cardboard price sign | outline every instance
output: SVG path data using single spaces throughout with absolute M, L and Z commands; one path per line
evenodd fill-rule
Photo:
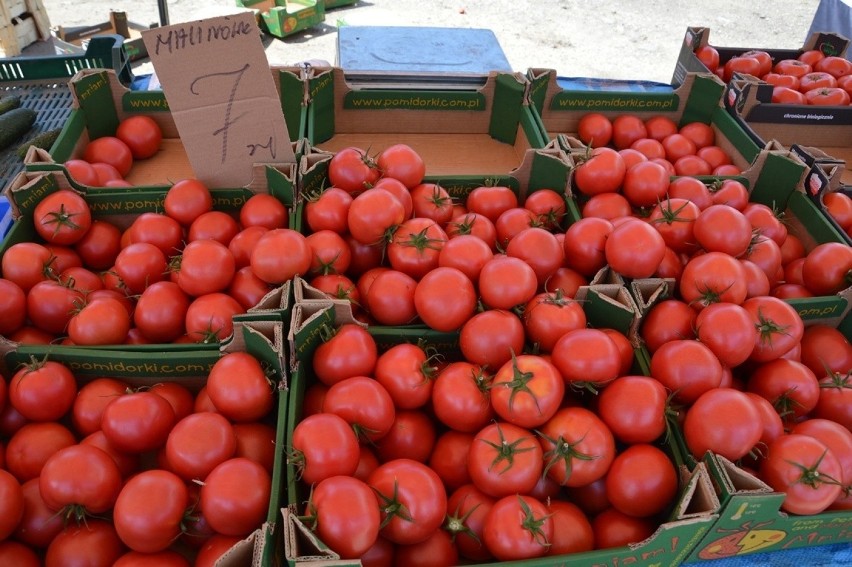
M 251 12 L 237 14 L 155 28 L 141 34 L 172 113 L 190 162 L 197 178 L 211 187 L 238 187 L 250 183 L 253 163 L 291 163 L 295 160 L 279 100 L 260 37 L 260 31 Z

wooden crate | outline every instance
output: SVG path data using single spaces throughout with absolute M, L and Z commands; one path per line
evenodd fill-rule
M 47 39 L 50 35 L 50 22 L 45 9 L 41 0 L 0 0 L 0 57 L 13 57 L 20 54 L 24 48 L 40 39 Z

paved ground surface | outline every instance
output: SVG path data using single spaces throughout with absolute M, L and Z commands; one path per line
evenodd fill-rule
M 638 79 L 669 82 L 685 30 L 689 26 L 709 27 L 711 45 L 776 48 L 796 48 L 802 45 L 818 4 L 819 0 L 760 0 L 749 2 L 738 0 L 671 0 L 653 3 L 642 0 L 602 0 L 598 1 L 564 0 L 369 0 L 362 0 L 343 8 L 328 10 L 324 24 L 283 40 L 269 38 L 266 49 L 270 63 L 290 64 L 309 59 L 321 59 L 335 64 L 337 30 L 340 25 L 374 26 L 419 26 L 492 29 L 513 70 L 524 71 L 531 66 L 556 69 L 560 75 L 626 79 Z M 147 25 L 159 21 L 157 0 L 42 0 L 53 25 L 77 26 L 107 21 L 110 9 L 125 11 L 131 21 Z M 175 23 L 232 13 L 241 9 L 227 0 L 169 0 L 168 9 L 171 22 Z

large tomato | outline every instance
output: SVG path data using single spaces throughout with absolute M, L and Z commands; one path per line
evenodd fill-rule
M 584 512 L 574 503 L 567 501 L 553 499 L 546 504 L 554 525 L 554 533 L 546 555 L 553 556 L 587 552 L 594 549 L 594 534 L 590 521 Z
M 21 488 L 24 501 L 24 509 L 14 533 L 14 539 L 25 544 L 29 547 L 35 549 L 46 549 L 50 543 L 63 529 L 65 522 L 64 518 L 46 505 L 41 495 L 39 486 L 40 478 L 34 478 L 23 483 Z
M 468 211 L 455 216 L 447 223 L 446 228 L 447 235 L 451 239 L 466 235 L 472 235 L 480 239 L 491 249 L 495 248 L 497 240 L 497 234 L 496 227 L 493 222 L 483 215 L 475 212 Z
M 254 273 L 262 280 L 271 284 L 281 284 L 295 277 L 307 274 L 311 264 L 312 256 L 311 249 L 303 235 L 295 230 L 283 228 L 268 231 L 258 241 L 251 255 L 250 264 Z M 287 254 L 282 254 L 281 250 L 286 250 Z
M 820 394 L 820 386 L 816 376 L 809 368 L 802 363 L 784 358 L 779 358 L 759 365 L 749 376 L 747 386 L 749 391 L 756 393 L 771 402 L 779 414 L 785 421 L 794 422 L 810 413 L 817 405 Z
M 685 265 L 679 285 L 680 296 L 683 300 L 699 310 L 713 303 L 722 302 L 741 304 L 746 300 L 747 290 L 743 265 L 735 258 L 723 252 L 710 252 L 695 256 Z
M 584 143 L 594 148 L 605 146 L 609 143 L 612 137 L 613 129 L 612 123 L 609 118 L 599 113 L 588 113 L 580 117 L 577 127 L 578 138 Z
M 354 376 L 333 384 L 327 391 L 323 400 L 322 411 L 339 415 L 353 427 L 360 440 L 371 442 L 380 439 L 389 432 L 394 422 L 395 412 L 394 403 L 392 397 L 381 383 L 376 380 L 365 376 Z
M 156 343 L 165 343 L 173 341 L 185 333 L 185 324 L 186 314 L 190 304 L 190 299 L 180 288 L 178 284 L 170 281 L 157 282 L 146 288 L 138 299 L 134 313 L 134 323 L 145 338 Z
M 118 536 L 114 527 L 109 521 L 90 519 L 81 524 L 73 523 L 67 526 L 49 543 L 44 559 L 44 567 L 62 567 L 68 565 L 87 565 L 101 567 L 112 566 L 126 549 Z
M 665 197 L 669 184 L 669 175 L 665 168 L 653 161 L 645 161 L 637 164 L 627 169 L 622 186 L 622 192 L 632 206 L 641 207 L 651 207 L 655 205 Z
M 143 213 L 135 219 L 124 235 L 127 243 L 144 242 L 156 245 L 167 257 L 176 254 L 183 245 L 184 237 L 184 231 L 179 222 L 166 215 L 158 213 Z
M 508 187 L 503 185 L 490 184 L 474 188 L 467 196 L 465 203 L 469 211 L 484 216 L 494 224 L 502 213 L 510 209 L 518 207 L 519 203 L 516 193 Z
M 312 251 L 312 258 L 309 273 L 322 275 L 346 273 L 351 262 L 351 250 L 345 239 L 339 234 L 330 230 L 322 230 L 311 233 L 305 238 Z
M 658 380 L 673 393 L 675 399 L 684 404 L 690 404 L 708 390 L 719 387 L 722 381 L 722 364 L 710 348 L 706 345 L 697 341 L 686 339 L 678 339 L 664 344 L 651 355 L 651 375 Z
M 560 289 L 554 292 L 546 292 L 538 294 L 530 300 L 524 308 L 523 317 L 524 326 L 528 340 L 537 345 L 541 352 L 550 353 L 561 336 L 576 329 L 586 328 L 586 316 L 580 303 L 567 297 Z
M 565 383 L 558 369 L 546 359 L 537 355 L 513 354 L 512 359 L 501 367 L 496 373 L 491 384 L 491 404 L 498 416 L 509 423 L 528 429 L 540 426 L 552 417 L 561 405 L 564 393 Z
M 424 464 L 408 459 L 395 459 L 381 465 L 368 477 L 368 485 L 372 488 L 378 499 L 382 521 L 381 535 L 398 544 L 411 544 L 424 541 L 443 523 L 447 510 L 447 498 L 445 490 L 438 475 Z
M 573 181 L 578 190 L 582 193 L 589 196 L 601 193 L 616 192 L 621 186 L 626 173 L 626 166 L 622 157 L 617 151 L 607 147 L 599 147 L 592 150 L 589 157 L 574 169 Z
M 701 212 L 697 205 L 691 201 L 679 198 L 668 198 L 662 200 L 650 211 L 649 220 L 652 225 L 661 235 L 667 246 L 675 251 L 689 253 L 697 247 L 693 237 L 693 225 L 695 220 Z
M 838 242 L 830 242 L 818 245 L 807 254 L 802 269 L 804 284 L 814 295 L 832 295 L 850 286 L 850 272 L 852 272 L 852 247 Z
M 421 278 L 414 291 L 414 303 L 419 318 L 428 326 L 439 331 L 452 331 L 460 328 L 474 313 L 477 299 L 476 292 L 472 281 L 465 273 L 457 268 L 440 266 L 435 268 Z
M 652 225 L 637 219 L 625 222 L 614 228 L 607 238 L 604 248 L 606 260 L 610 267 L 620 274 L 628 278 L 644 278 L 651 277 L 657 270 L 663 260 L 665 254 L 666 244 L 660 233 Z
M 320 381 L 329 386 L 346 378 L 359 375 L 371 376 L 375 368 L 378 354 L 375 340 L 365 327 L 352 323 L 340 325 L 331 337 L 317 347 L 313 355 L 312 366 L 317 377 Z
M 494 411 L 490 402 L 490 385 L 491 377 L 481 367 L 465 361 L 456 361 L 449 364 L 439 371 L 433 385 L 431 398 L 434 413 L 440 422 L 456 431 L 471 433 L 477 432 L 493 419 Z
M 353 199 L 352 195 L 339 187 L 328 187 L 317 196 L 305 198 L 304 213 L 305 221 L 312 232 L 323 230 L 331 230 L 339 234 L 345 234 L 348 230 L 348 211 Z
M 687 411 L 683 427 L 683 432 L 687 445 L 694 456 L 699 459 L 709 450 L 732 460 L 736 460 L 748 454 L 760 440 L 763 432 L 763 427 L 759 412 L 752 401 L 745 393 L 729 388 L 714 388 L 701 395 Z
M 367 484 L 355 478 L 344 476 L 334 476 L 319 482 L 313 489 L 306 510 L 314 519 L 313 529 L 323 542 L 345 559 L 352 559 L 360 557 L 375 543 L 379 532 L 379 506 L 376 496 Z
M 195 297 L 224 290 L 229 286 L 236 270 L 236 264 L 235 259 L 229 248 L 215 240 L 206 239 L 193 241 L 186 245 L 181 255 L 180 268 L 177 279 L 177 283 L 184 292 Z
M 158 124 L 151 117 L 144 115 L 128 116 L 120 122 L 116 130 L 115 137 L 124 142 L 131 151 L 133 158 L 138 159 L 145 159 L 153 156 L 159 149 L 162 138 L 162 132 Z
M 292 454 L 290 461 L 298 468 L 302 480 L 308 484 L 313 484 L 327 478 L 338 475 L 353 475 L 358 465 L 359 454 L 358 440 L 351 426 L 340 416 L 329 413 L 321 413 L 307 417 L 297 424 L 293 431 L 291 446 Z
M 671 460 L 661 449 L 649 444 L 637 443 L 628 447 L 616 456 L 606 477 L 607 495 L 612 506 L 623 513 L 636 517 L 647 517 L 666 510 L 672 503 L 677 493 L 678 483 L 677 473 Z
M 274 401 L 273 390 L 262 366 L 256 358 L 246 352 L 233 352 L 225 355 L 218 360 L 210 371 L 207 381 L 207 393 L 217 410 L 230 420 L 236 422 L 247 422 L 259 420 L 271 410 Z
M 686 303 L 677 299 L 668 299 L 655 304 L 646 314 L 640 328 L 640 334 L 645 343 L 645 345 L 652 354 L 661 346 L 668 341 L 682 339 L 690 339 L 695 337 L 695 327 L 696 311 Z
M 466 484 L 453 492 L 448 499 L 447 521 L 444 528 L 454 536 L 460 555 L 468 559 L 483 561 L 493 557 L 482 539 L 485 520 L 495 500 L 481 491 L 472 484 Z
M 408 410 L 401 409 L 396 411 L 392 425 L 388 433 L 375 443 L 375 451 L 379 461 L 386 462 L 396 459 L 408 459 L 420 462 L 427 463 L 432 454 L 437 438 L 436 424 L 430 416 L 420 409 Z
M 140 294 L 151 284 L 165 279 L 168 272 L 168 263 L 165 255 L 156 245 L 145 242 L 139 242 L 130 244 L 122 249 L 117 256 L 115 261 L 114 270 L 131 294 Z
M 394 144 L 381 151 L 377 158 L 377 165 L 382 175 L 399 180 L 410 189 L 421 183 L 426 171 L 426 166 L 421 156 L 411 147 L 405 144 Z
M 748 219 L 742 212 L 728 205 L 711 205 L 703 210 L 695 220 L 693 224 L 693 234 L 697 242 L 707 251 L 722 252 L 734 257 L 738 257 L 746 253 L 752 239 L 752 226 Z
M 612 433 L 603 420 L 591 411 L 581 407 L 567 407 L 561 409 L 540 429 L 541 443 L 546 463 L 545 470 L 547 475 L 564 486 L 577 487 L 589 484 L 603 477 L 608 471 L 615 456 L 615 440 Z
M 26 424 L 11 436 L 5 448 L 5 469 L 12 474 L 22 483 L 33 478 L 38 478 L 44 465 L 57 451 L 76 444 L 76 439 L 69 429 L 57 422 L 35 422 Z
M 367 311 L 375 320 L 379 324 L 392 326 L 409 325 L 417 316 L 414 294 L 417 284 L 416 280 L 410 276 L 397 270 L 389 269 L 376 275 L 368 290 L 365 294 Z
M 544 284 L 564 262 L 563 244 L 559 241 L 555 235 L 543 228 L 535 227 L 528 227 L 511 238 L 506 249 L 506 256 L 520 258 L 533 268 L 539 286 Z
M 774 297 L 761 296 L 747 299 L 742 306 L 749 312 L 758 332 L 755 343 L 755 347 L 749 359 L 756 362 L 766 362 L 780 357 L 791 350 L 800 342 L 804 332 L 804 325 L 801 318 L 794 308 L 782 300 Z
M 173 184 L 166 193 L 164 204 L 164 210 L 167 215 L 176 220 L 183 226 L 188 227 L 201 215 L 212 210 L 213 206 L 212 196 L 208 188 L 201 181 L 194 179 L 184 179 Z
M 666 432 L 666 418 L 668 394 L 665 388 L 659 381 L 650 377 L 630 375 L 617 378 L 601 391 L 597 406 L 600 417 L 619 441 L 626 443 L 651 443 Z
M 473 484 L 489 496 L 500 497 L 515 493 L 526 494 L 533 489 L 542 473 L 543 462 L 542 457 L 542 448 L 532 431 L 504 422 L 495 422 L 485 427 L 477 433 L 471 446 L 468 458 L 468 469 Z
M 347 147 L 335 153 L 328 165 L 328 172 L 329 180 L 333 186 L 354 194 L 359 193 L 371 186 L 379 179 L 381 172 L 376 164 L 374 159 L 361 149 L 354 147 Z
M 76 394 L 76 382 L 70 370 L 59 362 L 48 361 L 35 361 L 17 371 L 9 382 L 8 397 L 9 406 L 13 408 L 29 421 L 57 421 L 72 407 Z
M 464 358 L 470 362 L 493 370 L 498 368 L 510 359 L 513 352 L 522 352 L 524 347 L 524 329 L 520 318 L 510 311 L 493 309 L 474 314 L 462 327 L 459 336 L 461 350 Z
M 130 315 L 122 302 L 117 299 L 107 297 L 90 301 L 71 318 L 68 325 L 68 336 L 75 345 L 100 345 L 121 344 L 125 342 L 131 323 Z
M 85 514 L 100 514 L 112 509 L 121 488 L 121 475 L 115 462 L 108 454 L 94 446 L 80 444 L 61 449 L 49 458 L 42 469 L 39 479 L 39 490 L 44 503 L 53 510 L 75 519 L 83 519 Z
M 430 400 L 432 389 L 432 381 L 437 371 L 434 365 L 434 359 L 420 346 L 408 343 L 402 343 L 392 347 L 380 355 L 376 361 L 374 375 L 375 379 L 387 389 L 397 409 L 415 409 L 423 406 Z
M 538 283 L 536 274 L 532 267 L 522 259 L 511 256 L 496 255 L 483 266 L 480 272 L 479 287 L 480 295 L 485 304 L 494 309 L 510 309 L 521 304 L 525 304 L 533 298 L 538 288 Z
M 570 331 L 560 337 L 555 344 L 551 353 L 552 361 L 561 374 L 568 386 L 575 387 L 598 387 L 602 386 L 618 377 L 621 367 L 621 358 L 617 345 L 604 331 L 597 329 L 583 328 Z
M 539 557 L 546 554 L 553 536 L 554 524 L 547 507 L 535 498 L 518 494 L 504 496 L 494 504 L 486 517 L 483 533 L 483 539 L 489 551 L 500 561 L 518 560 Z
M 62 245 L 71 245 L 82 239 L 92 224 L 91 212 L 88 204 L 80 194 L 71 190 L 60 190 L 46 196 L 36 206 L 33 212 L 33 218 L 36 231 L 47 243 Z
M 246 458 L 232 458 L 216 466 L 206 477 L 200 493 L 200 510 L 215 532 L 225 535 L 244 537 L 261 526 L 268 512 L 271 489 L 271 477 L 262 465 Z
M 94 220 L 85 235 L 74 244 L 74 249 L 83 261 L 85 265 L 94 270 L 105 270 L 112 266 L 121 248 L 120 242 L 121 232 L 116 226 L 106 221 Z
M 23 516 L 25 503 L 22 486 L 18 480 L 10 473 L 0 468 L 0 541 L 7 539 L 15 530 Z
M 441 249 L 448 238 L 446 232 L 434 220 L 423 217 L 415 217 L 406 220 L 394 229 L 392 237 L 386 248 L 387 258 L 392 268 L 403 272 L 417 280 L 421 279 L 425 274 L 438 266 L 438 259 Z
M 212 342 L 221 341 L 233 335 L 233 316 L 246 312 L 245 308 L 234 298 L 226 294 L 218 292 L 200 296 L 192 301 L 186 311 L 185 324 L 186 332 L 190 341 L 197 342 Z
M 695 321 L 695 327 L 697 331 L 697 338 L 713 352 L 721 363 L 729 367 L 734 367 L 746 361 L 753 351 L 756 338 L 757 330 L 748 312 L 742 306 L 731 303 L 716 303 L 708 306 L 700 311 Z
M 581 219 L 573 224 L 566 230 L 563 245 L 566 265 L 585 276 L 592 276 L 606 265 L 605 244 L 614 227 L 611 222 L 602 218 L 591 217 Z
M 167 438 L 165 449 L 166 461 L 170 470 L 185 480 L 203 480 L 219 464 L 232 457 L 236 449 L 236 437 L 231 423 L 221 414 L 210 412 L 201 412 L 189 415 L 177 422 Z
M 16 284 L 26 293 L 37 283 L 56 273 L 55 261 L 49 249 L 40 244 L 29 242 L 19 242 L 8 247 L 2 255 L 2 274 L 4 278 Z
M 27 294 L 27 313 L 32 324 L 43 331 L 57 335 L 64 333 L 78 304 L 82 302 L 83 296 L 82 292 L 70 286 L 70 282 L 62 283 L 56 280 L 46 280 L 36 283 Z
M 140 453 L 156 449 L 164 445 L 175 422 L 175 413 L 168 401 L 156 394 L 149 391 L 140 391 L 116 397 L 103 411 L 101 427 L 108 440 L 117 450 L 133 453 Z
M 189 500 L 187 489 L 184 481 L 174 474 L 164 470 L 155 469 L 142 472 L 130 479 L 121 490 L 116 501 L 113 516 L 116 530 L 123 543 L 135 551 L 150 553 L 165 550 L 180 535 L 181 525 Z
M 775 490 L 786 494 L 781 508 L 789 513 L 809 515 L 820 513 L 835 501 L 841 493 L 842 472 L 839 461 L 824 443 L 813 437 L 801 434 L 788 434 L 778 438 L 768 448 L 768 453 L 760 468 L 761 477 Z

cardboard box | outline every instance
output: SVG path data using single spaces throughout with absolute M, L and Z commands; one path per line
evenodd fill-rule
M 725 106 L 758 145 L 773 139 L 788 147 L 796 144 L 819 147 L 832 154 L 844 154 L 848 157 L 852 157 L 852 151 L 842 142 L 852 139 L 852 106 L 827 106 L 772 103 L 773 85 L 758 80 L 750 76 L 739 76 L 728 84 L 724 100 Z
M 714 46 L 720 54 L 720 66 L 735 56 L 754 49 L 767 51 L 774 61 L 785 59 L 796 59 L 803 51 L 817 49 L 828 55 L 844 56 L 849 45 L 849 39 L 834 33 L 825 33 L 815 32 L 806 40 L 802 47 L 789 49 L 766 49 L 759 47 L 728 47 Z M 696 50 L 705 45 L 709 45 L 710 29 L 703 27 L 687 27 L 680 53 L 673 73 L 672 84 L 678 87 L 685 81 L 689 73 L 706 73 L 711 71 L 694 55 Z
M 852 171 L 847 170 L 845 159 L 837 159 L 818 148 L 794 144 L 791 148 L 792 152 L 805 162 L 808 168 L 803 184 L 803 190 L 834 227 L 847 244 L 852 245 L 852 238 L 827 211 L 824 202 L 826 195 L 833 192 L 840 192 L 852 198 Z M 845 153 L 852 159 L 852 148 L 845 148 Z
M 335 152 L 348 146 L 355 146 L 375 154 L 392 144 L 404 143 L 415 149 L 425 161 L 427 176 L 479 175 L 484 176 L 503 176 L 520 166 L 527 150 L 545 148 L 546 142 L 525 100 L 526 80 L 518 74 L 491 73 L 483 87 L 460 86 L 454 89 L 353 88 L 341 68 L 312 68 L 307 70 L 309 114 L 306 138 L 313 147 L 329 152 Z
M 196 177 L 180 137 L 165 96 L 162 91 L 131 91 L 121 84 L 113 70 L 92 69 L 78 72 L 68 83 L 74 99 L 72 111 L 59 138 L 48 153 L 32 148 L 25 161 L 28 171 L 41 171 L 64 170 L 62 163 L 70 159 L 79 158 L 90 140 L 103 136 L 113 135 L 120 121 L 132 115 L 147 115 L 157 122 L 164 134 L 160 149 L 152 158 L 136 161 L 126 179 L 135 186 L 131 191 L 140 188 L 164 188 L 181 179 Z M 303 84 L 287 67 L 277 67 L 270 69 L 281 99 L 282 112 L 293 114 L 286 116 L 290 138 L 297 139 L 304 120 L 302 116 Z M 244 189 L 250 192 L 270 192 L 271 185 L 295 184 L 295 163 L 284 162 L 273 164 L 257 164 L 253 167 L 251 181 Z M 87 188 L 72 180 L 73 187 L 83 190 Z M 216 190 L 227 187 L 211 186 Z M 285 144 L 292 145 L 288 139 Z
M 681 563 L 714 520 L 717 503 L 705 471 L 699 468 L 689 473 L 683 465 L 678 454 L 672 454 L 682 474 L 682 490 L 668 520 L 648 539 L 635 545 L 551 558 L 543 558 L 516 563 L 530 567 L 550 565 L 616 565 L 652 562 L 673 565 Z M 289 338 L 292 367 L 287 429 L 291 432 L 301 417 L 301 405 L 306 385 L 313 381 L 310 361 L 324 331 L 351 321 L 350 317 L 329 302 L 296 303 Z M 296 481 L 294 472 L 288 472 L 288 488 L 289 506 L 281 511 L 285 533 L 283 553 L 288 565 L 359 565 L 359 561 L 345 561 L 321 542 L 308 528 L 299 514 L 303 511 L 303 504 L 306 494 Z M 405 336 L 393 335 L 376 336 L 377 342 L 397 343 L 405 341 Z
M 282 38 L 298 33 L 322 23 L 325 19 L 325 13 L 326 3 L 322 0 L 236 0 L 236 6 L 250 8 L 256 12 L 265 32 L 277 37 Z
M 186 375 L 208 367 L 217 355 L 219 344 L 198 344 L 110 345 L 95 347 L 48 345 L 21 345 L 0 336 L 0 363 L 11 369 L 35 356 L 41 358 L 48 354 L 53 359 L 68 363 L 77 374 L 88 375 L 134 376 L 143 368 L 161 369 Z M 32 220 L 32 211 L 44 196 L 61 189 L 72 189 L 62 171 L 48 172 L 21 172 L 6 191 L 15 219 L 0 248 L 0 256 L 16 242 L 39 242 Z M 126 193 L 94 192 L 83 194 L 91 208 L 93 218 L 107 220 L 124 229 L 141 213 L 161 211 L 165 190 L 157 191 Z M 234 322 L 289 322 L 292 289 L 289 282 L 272 290 L 255 306 L 234 318 Z M 236 212 L 250 194 L 240 191 L 222 190 L 217 196 L 214 206 L 217 210 Z
M 156 22 L 147 26 L 129 20 L 125 11 L 110 11 L 108 21 L 86 26 L 79 26 L 71 27 L 57 26 L 55 33 L 60 40 L 70 44 L 83 47 L 93 35 L 116 34 L 125 38 L 123 45 L 129 59 L 135 61 L 146 58 L 148 53 L 140 34 L 142 30 L 158 27 Z
M 687 563 L 706 560 L 738 557 L 757 552 L 764 552 L 847 542 L 852 542 L 852 512 L 846 511 L 827 512 L 808 516 L 796 516 L 779 511 L 785 495 L 774 491 L 762 481 L 723 457 L 709 453 L 703 460 L 719 492 L 722 508 L 716 523 L 697 545 L 687 559 Z
M 656 116 L 665 116 L 680 126 L 690 122 L 699 122 L 713 125 L 717 138 L 716 144 L 722 147 L 732 158 L 734 164 L 744 170 L 753 161 L 761 147 L 746 137 L 732 121 L 724 119 L 719 111 L 724 85 L 715 75 L 708 73 L 690 73 L 682 84 L 665 92 L 654 91 L 644 92 L 621 88 L 617 90 L 577 90 L 562 88 L 554 70 L 533 68 L 528 70 L 527 76 L 530 81 L 529 99 L 549 140 L 555 139 L 564 141 L 565 137 L 577 138 L 578 123 L 584 115 L 593 112 L 602 114 L 611 120 L 621 115 L 636 115 L 644 120 Z

